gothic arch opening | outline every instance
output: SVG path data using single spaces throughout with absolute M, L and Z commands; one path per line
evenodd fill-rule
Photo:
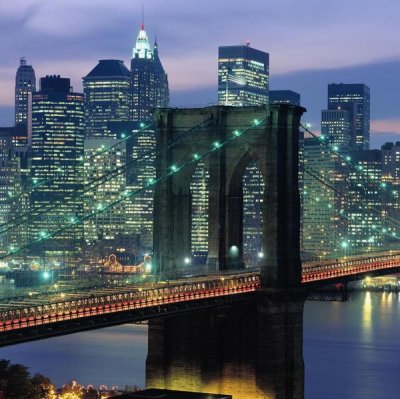
M 257 266 L 264 257 L 263 242 L 263 219 L 264 205 L 263 201 L 265 185 L 263 177 L 261 172 L 254 157 L 247 154 L 237 163 L 232 174 L 229 189 L 228 231 L 227 260 L 228 268 L 239 268 Z
M 203 161 L 200 161 L 193 173 L 190 185 L 191 199 L 191 263 L 195 266 L 202 266 L 206 264 L 208 252 L 208 227 L 209 189 L 210 177 Z
M 262 214 L 263 210 L 263 200 L 265 185 L 262 175 L 256 164 L 256 161 L 252 160 L 248 165 L 243 175 L 243 260 L 245 266 L 255 266 L 264 257 L 262 239 L 263 241 L 263 218 Z

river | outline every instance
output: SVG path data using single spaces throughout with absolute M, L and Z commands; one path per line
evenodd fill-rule
M 393 293 L 375 293 L 362 292 L 352 295 L 348 303 L 307 301 L 305 306 L 304 319 L 305 399 L 384 399 L 398 397 L 400 386 L 399 370 L 400 358 L 400 295 Z M 58 387 L 72 379 L 77 379 L 80 383 L 98 385 L 102 384 L 119 386 L 132 385 L 144 386 L 145 368 L 145 360 L 147 348 L 147 327 L 140 325 L 123 325 L 115 327 L 81 333 L 3 348 L 0 352 L 0 357 L 29 366 L 32 373 L 39 372 L 49 377 Z

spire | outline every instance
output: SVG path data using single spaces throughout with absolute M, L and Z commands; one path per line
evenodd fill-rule
M 142 3 L 142 15 L 141 30 L 144 31 L 144 6 Z
M 132 58 L 141 58 L 150 59 L 153 57 L 153 53 L 145 30 L 144 29 L 144 23 L 143 16 L 142 14 L 142 19 L 141 28 L 138 35 L 134 49 L 133 48 Z

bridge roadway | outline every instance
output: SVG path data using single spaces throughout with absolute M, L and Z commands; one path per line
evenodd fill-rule
M 0 346 L 29 341 L 42 338 L 130 322 L 138 322 L 156 317 L 226 305 L 245 300 L 251 300 L 255 291 L 260 287 L 259 273 L 254 271 L 232 273 L 220 275 L 201 276 L 166 282 L 129 285 L 112 288 L 92 289 L 88 291 L 65 294 L 51 294 L 0 303 Z M 303 264 L 302 285 L 309 288 L 343 281 L 368 275 L 393 273 L 400 270 L 400 251 L 389 251 L 383 253 L 344 258 L 336 260 L 309 262 Z

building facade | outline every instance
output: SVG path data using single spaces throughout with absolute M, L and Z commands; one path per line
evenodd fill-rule
M 15 85 L 15 124 L 23 123 L 28 125 L 29 119 L 29 114 L 31 101 L 31 97 L 32 93 L 36 91 L 36 81 L 35 72 L 32 66 L 28 65 L 25 58 L 21 58 L 19 67 L 16 74 Z
M 78 248 L 82 237 L 82 225 L 78 224 L 58 234 L 57 231 L 79 219 L 83 214 L 83 201 L 82 196 L 83 176 L 84 138 L 84 94 L 71 92 L 70 79 L 62 78 L 58 75 L 42 77 L 40 91 L 33 94 L 32 101 L 32 182 L 40 183 L 31 195 L 31 205 L 34 218 L 31 225 L 31 240 L 38 241 L 34 252 L 48 253 L 57 257 Z M 39 239 L 55 235 L 51 240 L 43 240 L 43 245 Z
M 133 49 L 131 63 L 131 94 L 130 121 L 147 122 L 152 121 L 153 112 L 155 108 L 168 107 L 169 101 L 169 95 L 168 78 L 160 61 L 157 42 L 151 48 L 143 23 Z
M 336 109 L 334 110 L 322 110 L 321 117 L 321 133 L 326 139 L 329 144 L 338 150 L 343 151 L 349 151 L 353 149 L 354 145 L 352 135 L 352 125 L 349 112 L 345 109 Z
M 370 88 L 363 84 L 328 84 L 328 109 L 337 109 L 340 107 L 349 111 L 353 126 L 354 150 L 368 150 L 370 147 Z
M 242 45 L 238 46 L 225 46 L 219 47 L 218 60 L 218 105 L 242 106 L 259 105 L 268 105 L 269 91 L 269 54 L 253 48 L 248 45 Z
M 95 207 L 105 210 L 84 221 L 84 239 L 88 256 L 93 251 L 93 259 L 103 258 L 114 252 L 125 233 L 125 202 L 111 207 L 110 204 L 120 199 L 126 188 L 126 178 L 124 166 L 126 159 L 126 142 L 117 139 L 107 138 L 86 138 L 84 144 L 84 184 L 86 188 L 83 193 L 84 203 L 84 214 L 90 214 Z
M 130 113 L 129 109 L 131 100 L 130 97 L 130 73 L 121 60 L 100 60 L 98 64 L 83 79 L 83 83 L 85 103 L 85 136 L 88 138 L 103 137 L 110 137 L 110 133 L 107 125 L 111 122 L 117 122 L 128 121 Z

